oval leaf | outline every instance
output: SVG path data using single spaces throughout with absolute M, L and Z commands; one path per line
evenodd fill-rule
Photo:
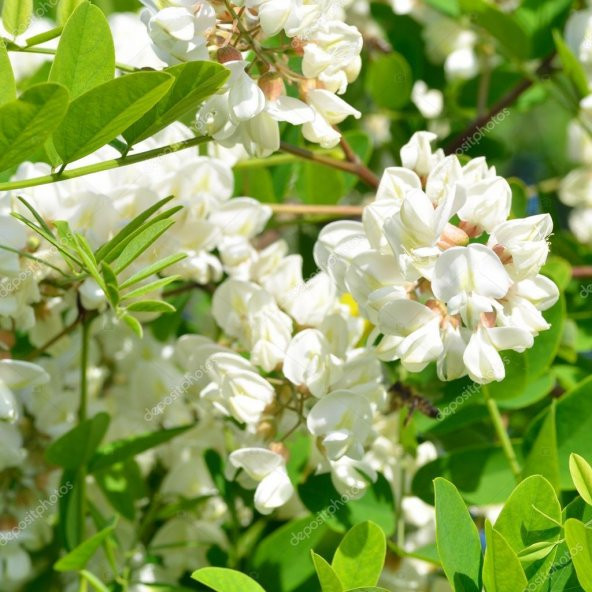
M 158 102 L 172 85 L 173 79 L 170 75 L 159 72 L 137 72 L 110 81 L 94 88 L 77 98 L 72 102 L 62 123 L 53 136 L 54 147 L 64 163 L 75 161 L 95 151 L 114 139 Z
M 487 592 L 505 592 L 525 590 L 528 583 L 519 559 L 503 536 L 492 527 L 488 520 L 485 529 L 487 542 L 483 568 L 483 581 Z
M 343 587 L 339 579 L 330 564 L 321 556 L 311 551 L 312 558 L 321 586 L 321 592 L 343 592 Z
M 592 468 L 583 457 L 574 453 L 570 457 L 569 464 L 570 472 L 574 483 L 579 494 L 588 504 L 592 505 Z
M 344 537 L 335 553 L 331 566 L 346 589 L 367 586 L 376 586 L 383 569 L 386 551 L 386 541 L 384 533 L 380 527 L 372 522 L 364 522 L 353 527 Z
M 96 86 L 114 78 L 115 72 L 115 54 L 114 45 L 108 22 L 102 10 L 85 1 L 78 6 L 68 21 L 62 33 L 55 58 L 49 76 L 49 80 L 64 85 L 70 92 L 71 98 L 76 98 Z
M 0 43 L 0 105 L 17 99 L 16 87 L 14 75 L 11 63 L 4 43 Z
M 452 587 L 455 592 L 480 592 L 482 588 L 481 577 L 482 558 L 480 538 L 476 527 L 459 492 L 452 483 L 442 478 L 434 480 L 436 515 L 436 535 L 439 554 L 444 571 Z M 459 540 L 463 541 L 462 545 L 457 544 Z
M 207 567 L 194 572 L 191 577 L 195 580 L 211 588 L 216 592 L 265 592 L 265 590 L 256 582 L 245 574 L 225 568 Z
M 153 135 L 178 119 L 190 111 L 197 110 L 198 106 L 207 98 L 214 94 L 226 81 L 230 73 L 228 69 L 219 64 L 211 62 L 202 62 L 198 61 L 180 64 L 164 69 L 175 78 L 173 85 L 165 97 L 138 121 L 122 134 L 130 146 Z
M 2 22 L 6 30 L 15 37 L 17 37 L 25 33 L 30 24 L 33 12 L 34 0 L 4 0 L 2 12 Z
M 579 582 L 585 592 L 592 592 L 592 571 L 590 567 L 592 564 L 592 529 L 586 527 L 583 523 L 576 519 L 571 518 L 566 521 L 565 526 L 565 537 L 567 545 L 569 549 Z
M 66 113 L 68 105 L 68 92 L 63 86 L 51 83 L 46 83 L 33 86 L 26 90 L 18 100 L 6 103 L 0 107 L 0 172 L 24 161 L 42 145 L 47 138 L 58 126 Z

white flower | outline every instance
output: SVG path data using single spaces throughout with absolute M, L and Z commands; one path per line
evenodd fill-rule
M 266 101 L 265 96 L 257 84 L 245 71 L 248 62 L 244 61 L 232 61 L 224 64 L 232 72 L 227 83 L 228 89 L 228 99 L 231 115 L 237 122 L 244 121 L 248 121 L 263 111 Z
M 26 362 L 6 359 L 0 361 L 0 420 L 12 422 L 18 419 L 20 406 L 16 399 L 13 391 L 25 388 L 35 387 L 49 381 L 49 375 L 40 366 Z
M 159 11 L 151 7 L 142 14 L 142 18 L 148 28 L 149 34 L 155 46 L 155 50 L 159 57 L 169 64 L 185 61 L 208 59 L 207 42 L 207 36 L 209 32 L 216 24 L 216 16 L 214 8 L 205 0 L 197 0 L 189 5 L 168 6 Z
M 305 329 L 294 336 L 286 352 L 283 367 L 283 374 L 295 385 L 307 387 L 315 397 L 322 397 L 327 393 L 331 384 L 341 375 L 339 359 L 332 355 L 328 342 L 320 331 L 313 329 Z
M 432 152 L 431 144 L 437 137 L 435 133 L 421 131 L 414 133 L 409 142 L 401 148 L 401 159 L 404 167 L 415 171 L 421 177 L 427 176 L 440 160 L 444 159 L 444 153 L 440 148 L 436 152 Z
M 0 449 L 0 470 L 4 470 L 7 468 L 21 465 L 25 459 L 27 453 L 23 446 L 23 442 L 21 433 L 19 429 L 16 425 L 0 422 L 0 438 L 2 442 Z
M 360 461 L 363 456 L 365 443 L 371 431 L 372 412 L 370 403 L 362 396 L 346 390 L 338 390 L 330 393 L 317 402 L 308 415 L 307 422 L 308 430 L 320 439 L 329 460 L 337 460 L 345 455 Z
M 491 312 L 494 308 L 495 300 L 503 297 L 507 294 L 512 282 L 504 267 L 495 253 L 486 246 L 479 244 L 471 244 L 466 247 L 455 247 L 446 251 L 439 257 L 434 269 L 432 288 L 434 295 L 448 306 L 449 314 L 460 314 L 465 324 L 471 328 L 476 326 L 480 321 L 480 313 Z
M 510 260 L 506 262 L 506 269 L 513 279 L 517 280 L 536 275 L 546 260 L 549 252 L 549 247 L 547 240 L 552 231 L 553 225 L 552 220 L 549 214 L 541 214 L 522 219 L 509 220 L 495 227 L 489 238 L 488 246 L 496 251 L 496 245 L 503 247 L 501 254 L 502 261 L 506 261 L 509 255 Z
M 436 313 L 426 306 L 411 300 L 395 300 L 385 305 L 380 311 L 378 317 L 378 327 L 385 336 L 377 348 L 377 352 L 381 359 L 388 360 L 400 359 L 404 367 L 414 372 L 421 371 L 429 363 L 437 359 L 443 349 L 439 328 L 440 318 Z
M 304 47 L 302 66 L 303 73 L 306 77 L 320 80 L 328 91 L 344 94 L 348 84 L 357 78 L 361 67 L 360 54 L 363 44 L 362 36 L 356 27 L 351 26 L 339 21 L 331 21 L 327 23 L 323 23 L 316 29 L 309 42 Z
M 219 410 L 228 415 L 232 415 L 237 421 L 252 425 L 256 424 L 260 419 L 266 407 L 274 400 L 275 392 L 272 386 L 258 374 L 255 368 L 246 360 L 235 354 L 221 352 L 212 354 L 208 360 L 208 372 L 213 382 L 201 392 L 202 398 L 210 400 Z
M 432 119 L 440 116 L 443 109 L 443 97 L 442 92 L 436 89 L 430 89 L 423 80 L 417 80 L 414 84 L 411 97 L 413 102 L 424 117 L 428 119 Z
M 510 212 L 512 197 L 512 191 L 507 181 L 500 177 L 493 177 L 465 187 L 467 193 L 465 202 L 458 212 L 459 218 L 464 221 L 490 232 L 498 225 L 506 220 Z
M 588 168 L 580 168 L 572 170 L 561 182 L 559 189 L 559 196 L 562 202 L 570 206 L 579 206 L 592 207 L 592 170 Z
M 502 381 L 506 375 L 503 360 L 497 351 L 511 349 L 520 352 L 533 346 L 533 335 L 525 329 L 510 327 L 500 327 L 488 328 L 480 326 L 472 335 L 464 352 L 463 359 L 470 377 L 474 381 L 480 384 L 484 384 L 493 381 Z
M 0 245 L 17 251 L 25 248 L 27 241 L 27 234 L 25 225 L 10 215 L 0 215 Z M 19 254 L 0 248 L 0 275 L 14 276 L 18 274 L 20 270 Z
M 262 448 L 244 448 L 232 452 L 229 457 L 230 462 L 235 468 L 244 470 L 251 480 L 257 483 L 254 500 L 256 509 L 262 514 L 269 514 L 275 509 L 287 503 L 294 493 L 294 488 L 287 473 L 284 458 L 278 453 Z
M 307 101 L 314 112 L 315 116 L 313 121 L 304 123 L 302 128 L 302 132 L 305 138 L 314 143 L 318 143 L 325 148 L 330 148 L 336 146 L 339 142 L 341 134 L 331 126 L 342 122 L 347 117 L 352 115 L 357 119 L 361 118 L 361 113 L 330 91 L 322 89 L 314 89 L 308 92 Z

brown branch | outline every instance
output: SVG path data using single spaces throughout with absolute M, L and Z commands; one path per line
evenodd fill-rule
M 265 205 L 271 208 L 274 214 L 292 214 L 305 216 L 306 215 L 325 215 L 341 217 L 361 217 L 363 210 L 363 206 L 349 205 L 317 205 L 282 203 L 283 204 L 273 203 L 266 203 Z
M 492 106 L 488 112 L 478 117 L 458 136 L 449 143 L 444 149 L 447 154 L 455 153 L 469 138 L 483 127 L 492 119 L 506 108 L 513 104 L 521 95 L 533 85 L 537 77 L 544 77 L 548 76 L 552 69 L 551 64 L 555 56 L 555 51 L 540 64 L 537 69 L 533 78 L 525 78 L 513 89 Z
M 577 266 L 572 268 L 572 278 L 587 278 L 592 277 L 592 266 Z
M 378 188 L 379 182 L 378 177 L 368 168 L 360 162 L 350 162 L 346 160 L 340 160 L 316 153 L 310 150 L 291 145 L 285 142 L 281 142 L 280 150 L 306 160 L 310 161 L 355 175 L 366 184 L 374 189 Z

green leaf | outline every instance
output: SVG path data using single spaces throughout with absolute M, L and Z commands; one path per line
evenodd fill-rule
M 473 22 L 487 31 L 498 41 L 502 48 L 515 57 L 522 60 L 526 59 L 530 54 L 531 45 L 530 40 L 526 32 L 521 23 L 517 22 L 511 15 L 502 11 L 493 5 L 489 4 L 483 0 L 459 0 L 463 11 L 469 14 Z
M 387 109 L 398 110 L 404 107 L 410 100 L 413 83 L 413 77 L 410 66 L 403 56 L 395 51 L 369 62 L 366 82 L 366 87 L 374 102 L 380 107 Z
M 107 467 L 119 462 L 126 460 L 169 441 L 182 434 L 194 426 L 191 425 L 174 428 L 164 429 L 154 432 L 150 432 L 115 441 L 99 448 L 92 457 L 89 463 L 89 472 L 93 472 Z
M 528 582 L 519 559 L 503 536 L 492 527 L 490 522 L 486 521 L 485 529 L 486 537 L 486 549 L 483 567 L 483 581 L 487 592 L 499 592 L 522 591 L 526 589 Z
M 212 567 L 207 567 L 194 572 L 191 577 L 195 580 L 209 587 L 216 592 L 265 592 L 265 590 L 255 581 L 243 573 L 224 568 Z
M 97 592 L 110 592 L 106 585 L 99 580 L 97 576 L 87 570 L 81 570 L 80 574 L 86 581 L 90 583 Z
M 57 19 L 58 23 L 64 25 L 79 5 L 87 0 L 60 0 L 58 5 L 57 12 Z
M 338 492 L 333 485 L 329 474 L 310 475 L 307 480 L 298 486 L 298 492 L 303 503 L 309 511 L 323 517 L 334 530 L 344 532 L 358 523 L 367 520 L 371 520 L 380 526 L 389 537 L 395 530 L 395 503 L 390 485 L 383 475 L 379 474 L 376 482 L 369 484 L 367 490 L 360 496 L 360 491 L 354 488 L 342 494 Z
M 139 338 L 143 338 L 143 329 L 141 324 L 136 318 L 128 314 L 122 315 L 122 319 L 128 326 Z
M 436 516 L 436 535 L 439 554 L 445 574 L 455 592 L 481 592 L 482 587 L 481 578 L 482 557 L 480 540 L 478 530 L 472 519 L 462 498 L 453 484 L 442 478 L 434 480 Z M 462 540 L 462 545 L 457 544 Z
M 17 100 L 16 85 L 14 75 L 11 63 L 4 43 L 0 43 L 0 105 L 9 102 Z
M 197 61 L 179 64 L 165 69 L 164 71 L 174 77 L 174 83 L 164 98 L 160 101 L 138 121 L 124 131 L 123 135 L 128 144 L 132 145 L 152 136 L 180 118 L 190 111 L 195 112 L 200 104 L 207 98 L 216 93 L 228 78 L 230 71 L 222 65 L 213 62 Z
M 123 300 L 128 300 L 132 299 L 137 298 L 146 294 L 158 291 L 175 281 L 181 279 L 181 276 L 171 276 L 162 278 L 141 286 L 134 290 L 124 295 Z M 176 310 L 174 306 L 172 312 Z
M 174 196 L 168 196 L 141 213 L 130 222 L 107 243 L 98 249 L 95 254 L 97 261 L 101 262 L 104 258 L 110 263 L 117 257 L 132 238 L 155 213 L 174 198 Z
M 556 411 L 555 402 L 552 402 L 544 421 L 533 445 L 526 457 L 523 469 L 523 478 L 533 475 L 540 475 L 546 478 L 559 496 L 561 488 L 559 464 L 559 459 L 557 449 L 556 424 Z
M 558 286 L 561 291 L 564 291 L 567 287 L 572 277 L 572 267 L 569 262 L 561 257 L 552 255 L 549 258 L 541 270 L 541 273 L 554 281 Z
M 337 575 L 329 563 L 321 556 L 311 551 L 312 558 L 321 588 L 321 592 L 343 592 L 344 589 Z
M 109 264 L 103 261 L 101 264 L 101 271 L 108 297 L 111 304 L 114 308 L 118 305 L 120 298 L 119 288 L 117 278 L 113 270 L 109 265 Z
M 4 0 L 2 12 L 2 22 L 7 32 L 15 37 L 17 37 L 25 33 L 29 26 L 32 18 L 34 4 L 33 0 Z
M 372 522 L 364 522 L 353 527 L 344 537 L 336 551 L 332 563 L 332 567 L 341 582 L 346 589 L 364 586 L 376 586 L 383 569 L 386 552 L 386 541 L 385 534 L 379 526 Z
M 110 29 L 107 19 L 101 9 L 87 2 L 82 2 L 76 9 L 67 22 L 62 33 L 55 58 L 49 76 L 49 81 L 59 83 L 66 87 L 70 92 L 70 97 L 74 99 L 98 85 L 114 79 L 115 73 L 115 51 Z
M 67 469 L 76 469 L 87 463 L 94 453 L 106 433 L 110 419 L 108 413 L 100 413 L 91 418 L 82 422 L 71 430 L 54 441 L 46 450 L 46 457 L 49 462 L 63 467 Z
M 115 262 L 115 271 L 118 275 L 131 264 L 141 255 L 163 234 L 174 224 L 174 220 L 166 219 L 149 223 L 147 227 L 134 236 L 125 247 Z
M 97 484 L 102 492 L 116 512 L 128 520 L 133 521 L 136 515 L 136 502 L 145 497 L 148 493 L 141 471 L 136 461 L 127 458 L 125 461 L 111 465 L 100 470 L 96 470 L 93 474 Z
M 64 163 L 75 161 L 95 151 L 114 139 L 158 102 L 172 85 L 173 79 L 170 75 L 160 72 L 136 72 L 115 79 L 95 87 L 78 97 L 72 102 L 62 123 L 53 135 L 53 142 L 56 150 Z
M 555 491 L 550 483 L 544 478 L 539 475 L 534 475 L 527 478 L 518 485 L 509 498 L 495 524 L 495 530 L 501 535 L 517 555 L 541 540 L 548 542 L 558 542 L 561 534 L 561 507 Z M 524 571 L 530 582 L 535 582 L 533 591 L 541 589 L 552 566 L 556 553 L 552 550 L 543 561 L 533 561 L 524 565 Z
M 557 441 L 560 466 L 562 489 L 571 490 L 573 486 L 569 469 L 569 459 L 571 454 L 575 453 L 588 458 L 592 457 L 592 410 L 592 377 L 588 377 L 569 392 L 561 397 L 557 404 L 556 412 Z
M 168 267 L 188 257 L 186 253 L 180 253 L 178 254 L 169 256 L 143 269 L 135 274 L 127 280 L 122 283 L 120 287 L 122 290 L 160 272 Z
M 499 382 L 492 382 L 486 385 L 482 385 L 481 389 L 489 392 L 490 396 L 499 401 L 510 400 L 520 395 L 526 387 L 528 376 L 528 359 L 525 352 L 519 353 L 508 349 L 500 354 L 504 363 L 506 374 L 504 379 Z
M 577 454 L 574 453 L 570 455 L 569 465 L 571 476 L 578 492 L 585 502 L 592 505 L 592 468 L 584 458 Z
M 29 87 L 18 100 L 6 103 L 0 107 L 0 172 L 24 161 L 40 147 L 61 122 L 68 107 L 68 91 L 60 85 L 49 83 L 45 83 Z
M 549 330 L 543 331 L 535 338 L 534 345 L 526 353 L 528 375 L 531 379 L 539 376 L 548 370 L 556 356 L 561 344 L 564 329 L 566 314 L 566 307 L 565 298 L 562 294 L 557 303 L 552 307 L 544 312 L 544 317 L 551 326 Z
M 441 476 L 454 483 L 462 496 L 467 503 L 477 505 L 499 504 L 505 502 L 515 486 L 515 479 L 510 469 L 501 447 L 487 445 L 462 448 L 443 455 L 421 467 L 415 475 L 412 484 L 412 492 L 426 502 L 433 505 L 433 480 L 437 477 Z
M 60 572 L 73 571 L 79 571 L 85 568 L 87 564 L 104 542 L 111 534 L 115 527 L 117 522 L 115 520 L 111 525 L 98 532 L 86 540 L 56 562 L 53 569 Z
M 170 313 L 176 311 L 175 307 L 168 303 L 163 301 L 155 300 L 143 300 L 141 301 L 133 302 L 127 306 L 127 310 L 131 312 L 140 312 L 163 313 Z
M 304 203 L 313 204 L 337 204 L 345 195 L 345 183 L 344 176 L 338 171 L 316 163 L 307 162 L 300 165 L 300 172 L 297 178 L 297 186 L 298 194 Z
M 517 554 L 521 562 L 530 562 L 537 561 L 546 557 L 553 551 L 558 544 L 558 542 L 553 542 L 541 541 L 533 544 L 525 548 Z
M 577 90 L 581 99 L 589 94 L 587 76 L 582 64 L 575 56 L 562 37 L 559 31 L 553 30 L 553 37 L 565 74 L 569 77 Z
M 258 581 L 270 591 L 281 590 L 285 592 L 291 592 L 315 589 L 317 580 L 313 564 L 310 558 L 310 552 L 314 547 L 320 554 L 321 548 L 333 550 L 332 544 L 336 537 L 324 522 L 317 516 L 310 515 L 287 523 L 275 530 L 258 544 L 248 567 L 258 574 Z
M 565 539 L 571 555 L 573 564 L 578 577 L 579 582 L 585 592 L 592 592 L 592 529 L 588 528 L 580 521 L 572 518 L 567 520 L 565 524 Z

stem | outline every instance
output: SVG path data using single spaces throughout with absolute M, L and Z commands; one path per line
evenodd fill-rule
M 7 50 L 10 51 L 22 53 L 31 53 L 47 55 L 55 55 L 57 50 L 49 48 L 43 48 L 31 46 L 24 47 L 13 44 L 7 44 Z M 117 62 L 115 67 L 121 71 L 131 73 L 139 70 L 135 67 Z M 33 38 L 27 41 L 35 40 L 37 38 Z M 46 39 L 41 40 L 46 42 Z
M 511 468 L 512 472 L 518 483 L 521 481 L 521 468 L 518 461 L 512 444 L 505 427 L 496 401 L 492 398 L 486 385 L 482 385 L 481 389 L 495 430 L 501 444 L 504 453 Z
M 80 370 L 80 399 L 78 415 L 78 419 L 79 425 L 86 420 L 87 416 L 88 392 L 88 372 L 89 356 L 90 332 L 93 316 L 87 317 L 85 311 L 81 309 L 82 324 L 81 341 Z M 81 543 L 85 538 L 86 498 L 86 484 L 87 468 L 84 463 L 79 469 L 78 474 L 79 493 L 78 498 L 78 542 Z
M 274 214 L 316 215 L 330 215 L 338 217 L 360 217 L 363 212 L 363 206 L 349 205 L 320 205 L 273 203 L 267 203 L 266 205 L 271 208 Z
M 551 63 L 556 53 L 554 52 L 544 60 L 537 69 L 535 75 L 524 79 L 513 89 L 492 106 L 487 113 L 478 117 L 456 138 L 449 143 L 445 148 L 446 155 L 454 153 L 475 133 L 482 127 L 487 124 L 490 120 L 512 104 L 527 90 L 537 81 L 537 77 L 543 77 L 549 74 L 551 67 Z
M 583 266 L 579 267 L 573 267 L 572 270 L 572 277 L 575 278 L 585 278 L 592 277 L 592 266 Z
M 339 160 L 314 152 L 310 150 L 291 145 L 285 142 L 281 142 L 280 150 L 296 156 L 302 159 L 307 160 L 336 169 L 358 176 L 364 182 L 369 186 L 375 189 L 378 187 L 380 180 L 371 170 L 361 163 L 357 162 L 351 162 Z
M 9 191 L 48 184 L 84 176 L 99 172 L 127 166 L 162 156 L 190 148 L 198 146 L 211 140 L 208 136 L 201 136 L 177 143 L 128 156 L 119 158 L 60 172 L 53 174 L 19 181 L 0 183 L 0 191 Z

